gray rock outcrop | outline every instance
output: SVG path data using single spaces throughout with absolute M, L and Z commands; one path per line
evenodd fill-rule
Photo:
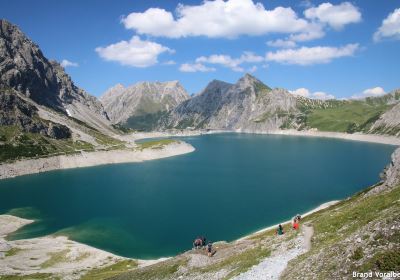
M 123 124 L 130 127 L 135 125 L 135 121 L 144 116 L 156 116 L 162 112 L 165 112 L 174 108 L 189 98 L 189 96 L 186 91 L 178 81 L 172 81 L 168 82 L 142 82 L 125 88 L 123 85 L 119 84 L 109 89 L 101 96 L 100 100 L 110 118 L 112 123 L 117 124 Z
M 95 98 L 76 86 L 58 63 L 54 61 L 49 61 L 43 54 L 38 46 L 28 38 L 25 35 L 18 27 L 3 19 L 0 22 L 0 84 L 7 87 L 12 88 L 23 94 L 37 103 L 68 115 L 88 123 L 93 126 L 99 129 L 107 129 L 110 124 L 107 116 L 100 102 Z
M 0 126 L 15 126 L 21 129 L 23 132 L 38 133 L 45 136 L 56 139 L 65 139 L 71 137 L 71 131 L 67 126 L 50 121 L 46 121 L 39 118 L 36 107 L 28 103 L 20 97 L 19 97 L 17 93 L 10 89 L 0 89 Z

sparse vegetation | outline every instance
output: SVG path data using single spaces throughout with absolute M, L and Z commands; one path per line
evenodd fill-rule
M 15 247 L 14 247 L 9 250 L 10 251 L 5 252 L 5 257 L 9 257 L 14 256 L 17 254 L 18 254 L 18 252 L 22 251 L 22 249 Z
M 0 126 L 0 134 L 3 140 L 0 144 L 0 162 L 16 160 L 26 158 L 34 158 L 64 154 L 72 154 L 81 151 L 93 151 L 94 149 L 93 145 L 83 141 L 74 141 L 71 139 L 58 139 L 58 140 L 49 138 L 40 134 L 22 132 L 17 126 Z
M 66 249 L 58 252 L 50 253 L 49 256 L 50 257 L 48 260 L 41 264 L 42 269 L 51 267 L 59 263 L 68 261 L 67 257 L 66 255 L 71 251 L 68 249 Z
M 81 280 L 98 280 L 107 279 L 113 276 L 132 270 L 136 269 L 138 265 L 137 261 L 133 260 L 123 260 L 111 265 L 104 267 L 91 270 L 82 277 Z
M 312 224 L 315 230 L 312 250 L 290 262 L 284 277 L 293 279 L 301 275 L 305 277 L 311 273 L 317 274 L 320 279 L 340 277 L 345 277 L 349 271 L 358 271 L 363 272 L 373 270 L 380 271 L 384 269 L 396 267 L 400 259 L 398 238 L 395 231 L 389 237 L 384 233 L 384 229 L 392 227 L 393 223 L 400 214 L 400 187 L 396 187 L 391 191 L 369 196 L 364 196 L 370 188 L 359 193 L 335 205 L 306 217 L 304 221 Z M 305 272 L 302 268 L 307 265 L 313 267 L 313 271 Z M 346 262 L 345 251 L 350 249 L 349 262 Z M 368 233 L 373 236 L 364 240 L 360 237 Z M 352 251 L 347 242 L 351 244 L 358 243 Z
M 56 280 L 60 279 L 60 278 L 53 275 L 54 274 L 46 273 L 33 273 L 35 274 L 23 275 L 0 275 L 0 280 L 46 280 Z
M 145 149 L 160 149 L 167 145 L 169 145 L 173 143 L 177 143 L 178 142 L 177 140 L 167 139 L 161 139 L 159 140 L 149 141 L 143 142 L 138 144 L 138 149 L 142 150 Z
M 213 265 L 206 267 L 200 271 L 203 272 L 218 271 L 224 268 L 228 268 L 230 272 L 228 274 L 224 279 L 230 279 L 235 276 L 239 275 L 240 273 L 245 272 L 253 266 L 261 262 L 266 257 L 270 256 L 271 251 L 261 246 L 257 246 L 249 249 L 229 257 L 222 261 Z
M 146 267 L 122 274 L 117 276 L 115 279 L 126 280 L 134 279 L 137 280 L 149 280 L 170 279 L 177 272 L 179 268 L 187 265 L 188 259 L 180 257 L 176 258 L 162 262 Z M 86 279 L 92 279 L 91 277 Z M 110 278 L 113 279 L 115 278 Z

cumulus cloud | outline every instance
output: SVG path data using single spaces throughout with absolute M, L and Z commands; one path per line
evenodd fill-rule
M 352 23 L 356 23 L 361 21 L 361 14 L 358 8 L 349 2 L 344 2 L 337 5 L 333 5 L 328 2 L 327 3 L 323 3 L 316 7 L 313 7 L 306 10 L 304 12 L 305 17 L 312 20 L 317 20 L 320 22 L 327 24 L 333 28 L 338 30 L 342 29 L 346 25 Z
M 380 96 L 386 94 L 385 90 L 381 87 L 377 86 L 379 87 L 377 87 L 366 89 L 360 94 L 353 95 L 351 98 L 352 99 L 360 99 L 368 97 L 375 97 Z
M 377 96 L 384 95 L 386 93 L 382 87 L 373 87 L 375 88 L 370 88 L 363 91 L 363 94 L 369 96 Z
M 308 28 L 304 31 L 296 34 L 291 34 L 288 39 L 289 40 L 297 42 L 302 42 L 309 41 L 321 38 L 325 36 L 324 26 L 318 23 L 311 23 L 313 24 L 309 24 Z
M 63 68 L 70 67 L 78 67 L 79 65 L 78 63 L 69 61 L 70 60 L 64 59 L 63 59 L 60 64 Z
M 252 73 L 256 72 L 258 69 L 259 68 L 255 65 L 254 65 L 248 69 L 247 68 L 247 72 Z
M 309 24 L 307 20 L 298 17 L 294 10 L 289 7 L 277 7 L 271 10 L 267 10 L 261 3 L 255 3 L 251 0 L 218 0 L 212 1 L 206 0 L 199 5 L 187 5 L 179 4 L 176 9 L 176 18 L 171 12 L 158 8 L 151 8 L 143 12 L 134 12 L 123 18 L 122 21 L 126 28 L 135 30 L 138 34 L 144 34 L 174 38 L 193 36 L 221 37 L 230 38 L 234 38 L 240 35 L 261 35 L 273 32 L 284 33 L 298 33 L 306 30 Z
M 385 18 L 380 26 L 373 36 L 374 41 L 379 41 L 383 39 L 384 38 L 389 38 L 400 39 L 400 8 L 396 9 Z
M 234 71 L 239 72 L 243 72 L 244 70 L 241 64 L 248 63 L 259 63 L 265 61 L 265 57 L 257 55 L 251 52 L 244 52 L 240 57 L 236 58 L 232 58 L 231 56 L 227 55 L 220 54 L 216 54 L 208 56 L 203 56 L 199 57 L 196 59 L 196 63 L 203 63 L 219 65 L 230 68 Z
M 158 61 L 158 56 L 165 52 L 173 53 L 174 51 L 160 44 L 150 41 L 142 40 L 137 36 L 133 36 L 130 41 L 121 41 L 117 43 L 104 47 L 98 47 L 95 49 L 99 56 L 104 59 L 108 61 L 115 61 L 121 64 L 136 67 L 147 67 L 156 64 Z
M 326 100 L 335 99 L 335 96 L 324 92 L 319 91 L 311 93 L 308 89 L 304 88 L 299 88 L 297 89 L 289 92 L 295 95 L 304 97 L 309 98 L 315 99 Z
M 309 97 L 310 95 L 310 91 L 308 89 L 304 88 L 298 88 L 298 89 L 291 91 L 289 89 L 289 92 L 295 95 L 301 96 L 304 97 Z
M 163 63 L 165 65 L 174 65 L 177 63 L 173 60 L 169 60 Z
M 189 63 L 183 63 L 179 68 L 180 71 L 183 72 L 211 72 L 216 71 L 216 69 L 211 67 L 208 67 L 200 63 L 195 63 L 191 64 Z
M 288 39 L 279 39 L 275 40 L 271 40 L 266 43 L 267 45 L 271 47 L 282 48 L 293 48 L 297 46 L 296 42 Z
M 288 64 L 307 65 L 327 63 L 331 62 L 333 59 L 342 57 L 351 56 L 355 53 L 359 46 L 358 44 L 349 44 L 342 47 L 326 47 L 322 46 L 310 47 L 303 47 L 296 49 L 279 50 L 275 52 L 268 52 L 266 55 L 266 59 L 269 61 L 274 61 L 280 63 Z
M 335 99 L 335 96 L 324 92 L 316 92 L 312 93 L 312 98 L 316 99 L 325 100 Z
M 326 27 L 329 26 L 337 30 L 343 29 L 345 25 L 352 23 L 356 23 L 361 21 L 361 14 L 357 7 L 348 2 L 337 5 L 333 5 L 328 2 L 315 7 L 308 8 L 304 12 L 305 17 L 309 20 L 307 27 L 302 30 L 302 31 L 291 34 L 283 40 L 270 41 L 270 46 L 293 48 L 293 44 L 297 42 L 304 42 L 319 39 L 324 37 L 326 33 Z

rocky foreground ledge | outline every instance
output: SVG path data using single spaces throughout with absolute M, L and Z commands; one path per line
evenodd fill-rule
M 133 149 L 87 152 L 82 152 L 78 154 L 68 155 L 61 155 L 47 158 L 43 158 L 23 160 L 11 163 L 7 163 L 0 165 L 0 179 L 10 178 L 23 175 L 38 173 L 55 170 L 63 169 L 87 167 L 109 164 L 124 163 L 139 162 L 169 157 L 189 153 L 195 151 L 194 147 L 187 143 L 182 141 L 172 141 L 171 143 L 146 147 L 138 147 Z

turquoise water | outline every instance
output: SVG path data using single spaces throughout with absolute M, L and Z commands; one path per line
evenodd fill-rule
M 346 197 L 379 181 L 379 174 L 389 161 L 395 146 L 331 139 L 265 135 L 233 134 L 220 134 L 184 138 L 196 148 L 195 153 L 142 163 L 123 164 L 57 171 L 9 179 L 0 181 L 0 213 L 9 213 L 39 219 L 36 223 L 25 227 L 10 237 L 14 239 L 42 236 L 55 233 L 68 235 L 74 240 L 125 256 L 140 258 L 153 258 L 173 255 L 191 248 L 192 240 L 200 234 L 211 240 L 232 240 L 259 229 L 288 219 L 297 213 L 305 212 L 325 202 Z

